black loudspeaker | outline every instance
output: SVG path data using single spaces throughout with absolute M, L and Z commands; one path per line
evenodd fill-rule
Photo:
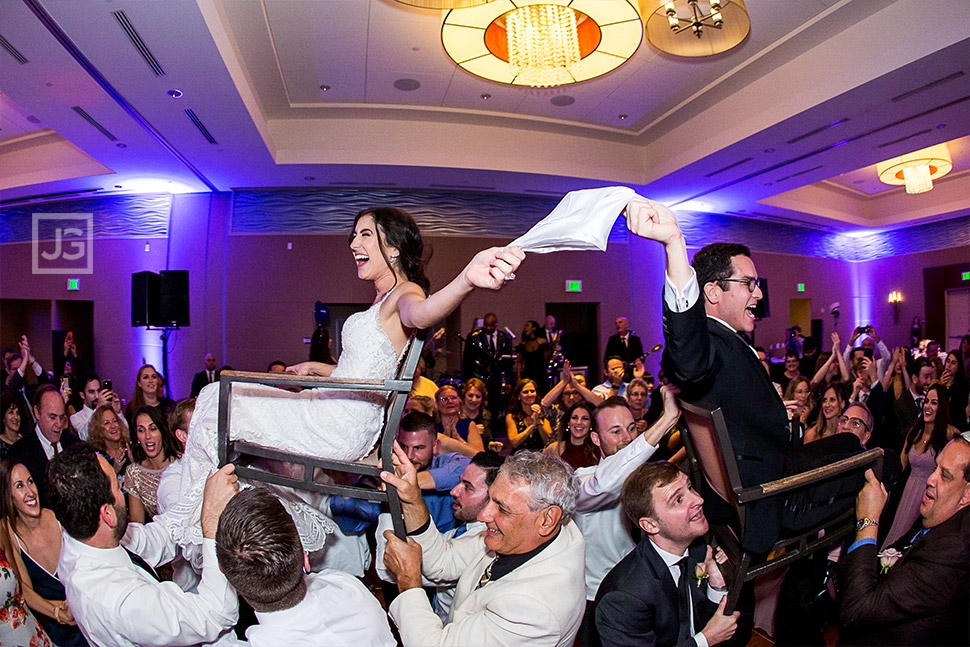
M 760 288 L 762 292 L 762 299 L 758 302 L 754 312 L 756 319 L 763 319 L 770 316 L 770 311 L 768 285 L 767 279 L 763 276 L 758 279 Z
M 164 270 L 160 272 L 159 297 L 159 316 L 157 325 L 167 327 L 184 327 L 190 325 L 189 312 L 189 272 L 185 270 Z
M 159 292 L 160 278 L 158 274 L 148 271 L 132 273 L 131 287 L 131 327 L 141 327 L 151 325 L 156 325 L 159 315 Z

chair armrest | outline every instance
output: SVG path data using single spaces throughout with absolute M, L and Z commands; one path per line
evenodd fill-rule
M 881 466 L 884 452 L 882 448 L 874 448 L 840 461 L 804 472 L 799 473 L 756 486 L 741 489 L 736 491 L 740 503 L 745 503 L 774 496 L 810 486 L 842 474 L 859 470 L 870 465 L 874 465 L 874 471 L 880 472 L 876 476 L 881 477 Z

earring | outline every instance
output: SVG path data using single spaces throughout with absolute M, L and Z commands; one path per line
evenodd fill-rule
M 390 257 L 390 261 L 393 263 L 397 262 L 398 258 L 398 255 L 394 255 Z

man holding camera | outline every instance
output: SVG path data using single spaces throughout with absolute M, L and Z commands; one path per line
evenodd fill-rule
M 866 357 L 876 362 L 877 378 L 881 380 L 883 376 L 891 358 L 891 352 L 876 332 L 873 325 L 855 327 L 853 332 L 843 352 L 846 365 L 851 367 L 859 357 Z M 863 335 L 865 336 L 859 347 L 854 346 L 857 339 Z M 875 361 L 875 353 L 877 349 L 879 358 Z

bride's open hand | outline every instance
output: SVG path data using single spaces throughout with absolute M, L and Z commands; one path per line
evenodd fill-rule
M 474 287 L 497 290 L 502 287 L 506 281 L 514 279 L 514 273 L 525 258 L 525 254 L 521 248 L 515 246 L 503 248 L 499 247 L 489 248 L 478 253 L 466 267 L 464 271 L 465 280 Z

